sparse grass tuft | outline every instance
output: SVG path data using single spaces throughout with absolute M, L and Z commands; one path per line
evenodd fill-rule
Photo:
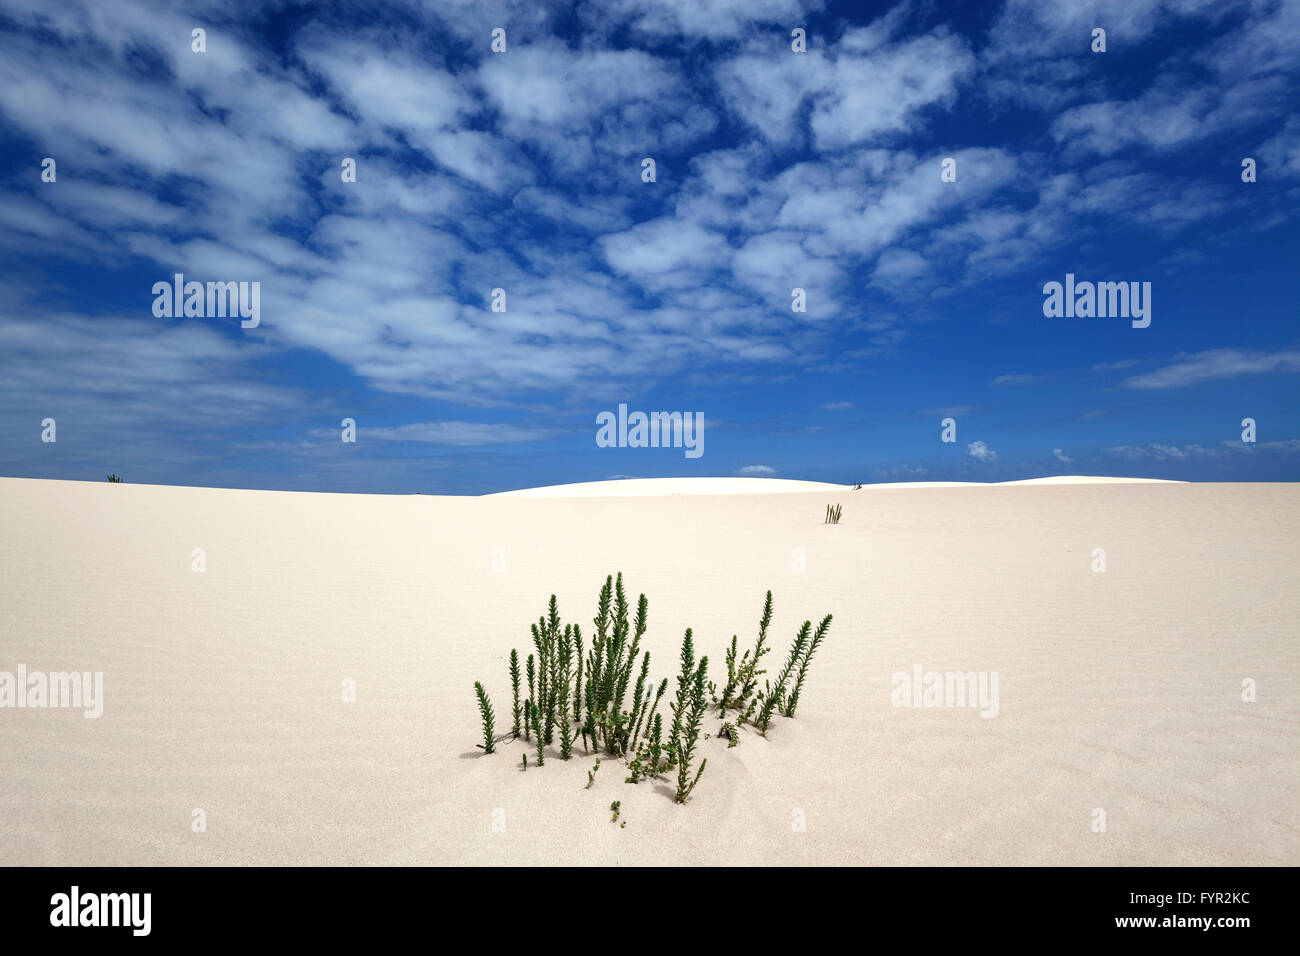
M 542 732 L 538 729 L 540 726 L 538 709 L 536 703 L 530 700 L 528 705 L 534 730 L 534 735 L 536 739 L 536 764 L 540 767 L 544 765 L 544 752 L 545 742 Z
M 784 713 L 785 717 L 793 717 L 802 689 L 811 659 L 827 633 L 833 617 L 828 614 L 820 623 L 800 662 L 797 678 L 793 689 L 785 706 Z
M 119 476 L 114 473 L 106 476 L 108 482 L 113 483 L 123 483 L 123 479 Z
M 517 649 L 511 648 L 509 670 L 513 694 L 513 721 L 512 732 L 515 737 L 519 737 L 521 730 L 520 724 L 521 718 L 520 687 L 520 670 Z
M 805 621 L 797 635 L 786 662 L 778 676 L 775 685 L 766 682 L 762 705 L 755 723 L 756 728 L 765 736 L 774 712 L 783 700 L 787 683 L 793 668 L 801 659 L 808 644 L 811 628 L 811 621 Z
M 582 739 L 585 753 L 593 751 L 622 759 L 628 770 L 627 782 L 636 783 L 677 771 L 674 800 L 688 802 L 708 763 L 700 750 L 704 712 L 712 708 L 723 722 L 717 734 L 731 748 L 739 744 L 741 731 L 748 722 L 765 737 L 775 713 L 794 716 L 813 656 L 827 634 L 832 618 L 827 614 L 813 634 L 811 621 L 805 621 L 775 682 L 767 681 L 759 692 L 773 611 L 772 592 L 767 591 L 755 645 L 741 653 L 734 634 L 726 651 L 727 679 L 719 694 L 708 678 L 708 656 L 697 657 L 692 629 L 684 630 L 675 698 L 669 703 L 670 727 L 658 709 L 670 682 L 664 677 L 656 688 L 650 674 L 651 654 L 639 649 L 648 627 L 648 601 L 641 594 L 633 612 L 620 574 L 607 576 L 599 592 L 591 643 L 585 650 L 579 625 L 562 623 L 556 596 L 551 594 L 545 613 L 529 626 L 535 651 L 526 658 L 527 698 L 523 690 L 518 649 L 510 650 L 509 665 L 513 701 L 511 733 L 535 744 L 535 766 L 544 766 L 546 748 L 557 742 L 560 759 L 570 760 L 577 737 Z M 479 682 L 474 683 L 483 723 L 485 753 L 495 751 L 494 716 L 486 691 Z M 593 787 L 601 762 L 599 755 L 588 774 L 587 789 Z M 839 519 L 839 505 L 827 510 L 830 524 Z M 521 755 L 521 770 L 528 770 L 528 753 Z M 616 822 L 620 802 L 610 805 Z
M 839 503 L 834 505 L 827 505 L 825 524 L 838 525 L 842 512 L 842 507 Z
M 676 702 L 670 706 L 673 713 L 673 722 L 670 734 L 670 760 L 679 769 L 676 802 L 684 804 L 702 774 L 707 760 L 703 760 L 693 780 L 690 775 L 691 764 L 699 737 L 700 727 L 706 706 L 705 687 L 707 676 L 707 656 L 701 658 L 697 667 L 695 663 L 692 629 L 688 628 L 685 633 L 680 657 L 682 669 L 678 679 L 678 692 Z
M 484 744 L 480 745 L 486 755 L 495 752 L 494 727 L 494 713 L 486 691 L 480 682 L 475 682 L 475 690 L 481 715 L 484 738 Z

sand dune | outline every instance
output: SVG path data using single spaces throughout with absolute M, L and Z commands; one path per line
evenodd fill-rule
M 487 497 L 583 497 L 764 494 L 824 491 L 831 492 L 878 489 L 961 487 L 995 487 L 1001 484 L 1013 485 L 1113 483 L 1169 483 L 1162 479 L 1074 476 L 1055 476 L 998 483 L 940 481 L 879 483 L 856 486 L 800 480 L 745 477 L 619 479 L 530 488 L 498 493 Z
M 0 856 L 14 864 L 540 863 L 1067 864 L 1300 864 L 1300 628 L 1300 488 L 1275 484 L 1086 483 L 895 489 L 888 494 L 840 493 L 842 523 L 822 524 L 830 488 L 772 494 L 435 497 L 306 494 L 0 478 L 0 670 L 103 671 L 103 717 L 68 709 L 0 709 Z M 782 657 L 800 621 L 834 613 L 832 634 L 813 666 L 796 719 L 777 719 L 767 740 L 747 733 L 737 748 L 706 740 L 708 768 L 690 803 L 676 806 L 665 783 L 624 784 L 622 768 L 608 759 L 587 791 L 588 757 L 519 772 L 522 742 L 481 755 L 472 682 L 486 683 L 502 726 L 509 724 L 508 650 L 529 646 L 528 627 L 554 592 L 563 615 L 589 629 L 599 582 L 616 570 L 649 599 L 652 675 L 671 677 L 682 632 L 689 625 L 717 675 L 731 634 L 752 642 L 765 588 L 775 592 L 774 657 Z M 999 711 L 893 706 L 894 674 L 925 670 L 999 673 Z M 1257 681 L 1258 701 L 1242 702 L 1246 678 Z M 355 681 L 356 703 L 342 701 L 344 681 Z M 1106 832 L 1093 832 L 1095 810 L 1106 811 Z M 193 832 L 194 810 L 204 811 L 207 832 Z M 608 822 L 616 798 L 626 828 Z

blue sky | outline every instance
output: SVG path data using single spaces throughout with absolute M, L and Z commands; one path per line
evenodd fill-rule
M 987 5 L 798 3 L 793 0 L 610 0 L 572 5 L 466 2 L 312 5 L 162 4 L 7 1 L 0 16 L 0 244 L 0 475 L 95 480 L 114 470 L 131 482 L 352 492 L 468 494 L 617 476 L 764 475 L 832 481 L 1001 480 L 1057 474 L 1120 474 L 1196 480 L 1294 480 L 1300 476 L 1300 355 L 1296 265 L 1300 167 L 1300 2 L 1012 1 Z M 216 317 L 155 317 L 152 286 L 180 271 L 190 280 L 260 282 L 261 324 Z M 596 416 L 624 404 L 632 410 L 702 412 L 706 449 L 597 447 Z M 1043 285 L 1077 279 L 1151 283 L 1151 319 L 1045 317 Z M 340 441 L 342 418 L 356 420 L 357 442 Z M 356 182 L 341 181 L 342 158 L 356 159 Z M 940 441 L 944 417 L 956 419 L 956 442 Z M 1257 182 L 1242 182 L 1243 158 L 1257 161 Z M 806 290 L 807 312 L 791 311 L 793 288 Z M 1242 418 L 1256 420 L 1256 442 L 1242 442 Z M 1094 27 L 1106 29 L 1106 53 L 1092 52 Z M 807 52 L 791 50 L 793 28 L 805 29 Z M 494 288 L 506 290 L 506 312 L 490 310 Z M 56 420 L 56 442 L 41 441 L 44 418 Z M 56 160 L 56 181 L 42 182 L 43 158 Z M 656 161 L 656 182 L 642 181 L 643 158 Z M 955 159 L 956 181 L 941 181 L 943 159 Z M 490 49 L 496 27 L 505 28 L 506 52 Z M 205 30 L 206 53 L 192 51 L 193 29 Z

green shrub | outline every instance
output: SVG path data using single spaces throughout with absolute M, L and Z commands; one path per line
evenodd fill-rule
M 494 727 L 494 713 L 488 696 L 481 682 L 475 682 L 475 690 L 481 715 L 484 738 L 484 744 L 480 745 L 487 755 L 495 752 Z

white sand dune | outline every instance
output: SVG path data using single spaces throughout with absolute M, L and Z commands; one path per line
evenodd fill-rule
M 790 479 L 734 477 L 619 479 L 548 486 L 503 492 L 484 497 L 512 496 L 517 497 L 582 497 L 763 494 L 823 491 L 834 492 L 874 489 L 961 487 L 994 487 L 1000 484 L 1013 485 L 1107 483 L 1168 483 L 1161 479 L 1073 476 L 1056 476 L 997 483 L 942 481 L 880 483 L 863 485 L 857 489 L 851 484 L 847 485 Z
M 1300 588 L 1300 485 L 1087 483 L 893 489 L 889 494 L 842 494 L 842 523 L 822 524 L 828 489 L 772 494 L 649 495 L 591 498 L 326 495 L 0 478 L 0 670 L 103 671 L 106 702 L 99 720 L 70 709 L 0 709 L 0 858 L 11 864 L 635 863 L 792 864 L 1300 864 Z M 481 755 L 472 682 L 486 683 L 502 730 L 511 722 L 507 653 L 530 646 L 528 627 L 555 592 L 564 618 L 589 628 L 603 575 L 621 569 L 631 592 L 648 594 L 653 678 L 671 677 L 687 625 L 717 680 L 731 635 L 752 643 L 765 589 L 775 592 L 773 671 L 802 620 L 835 614 L 831 635 L 812 667 L 796 719 L 777 718 L 767 740 L 747 732 L 734 750 L 715 738 L 701 744 L 709 765 L 690 803 L 676 806 L 666 783 L 624 784 L 620 765 L 607 757 L 589 791 L 585 756 L 519 771 L 523 742 Z M 972 709 L 894 707 L 892 674 L 924 670 L 999 673 L 999 716 L 986 720 Z M 625 828 L 609 823 L 611 801 L 620 800 Z M 1242 702 L 1245 679 L 1257 682 L 1258 701 Z M 344 681 L 355 681 L 356 703 L 342 701 Z M 207 831 L 193 832 L 194 810 L 204 811 Z M 1106 812 L 1106 832 L 1093 832 L 1096 809 Z
M 629 497 L 683 495 L 725 495 L 791 493 L 820 491 L 839 492 L 851 490 L 853 486 L 800 480 L 744 477 L 701 477 L 697 478 L 634 478 L 575 483 L 507 491 L 483 497 Z

